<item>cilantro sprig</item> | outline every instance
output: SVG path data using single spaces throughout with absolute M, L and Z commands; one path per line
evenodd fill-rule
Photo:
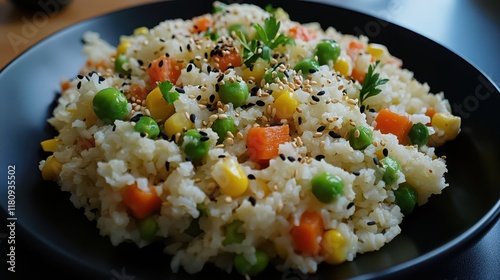
M 359 95 L 359 104 L 363 105 L 362 104 L 367 98 L 378 95 L 382 91 L 377 87 L 387 83 L 390 80 L 386 79 L 380 79 L 379 73 L 374 72 L 375 68 L 379 65 L 380 61 L 378 59 L 374 66 L 370 64 L 361 88 Z
M 179 93 L 176 91 L 171 91 L 171 90 L 174 86 L 170 81 L 166 80 L 166 81 L 158 83 L 158 86 L 161 92 L 163 97 L 169 105 L 170 104 L 171 104 L 179 98 Z
M 237 32 L 237 36 L 244 48 L 243 55 L 244 62 L 247 67 L 251 67 L 259 57 L 269 62 L 271 58 L 271 51 L 281 45 L 295 45 L 295 40 L 282 34 L 278 34 L 281 23 L 273 16 L 271 16 L 264 21 L 264 26 L 257 24 L 253 25 L 257 33 L 256 39 L 252 39 L 249 43 L 242 32 Z

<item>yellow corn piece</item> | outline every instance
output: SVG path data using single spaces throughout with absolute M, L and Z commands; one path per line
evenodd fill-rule
M 344 77 L 346 77 L 350 76 L 352 72 L 352 68 L 349 62 L 346 58 L 342 57 L 339 57 L 334 63 L 334 70 Z
M 126 39 L 122 39 L 120 43 L 117 47 L 117 57 L 126 53 L 127 49 L 131 46 L 131 42 L 130 41 Z
M 343 262 L 347 259 L 347 245 L 348 245 L 347 241 L 338 230 L 333 229 L 325 232 L 323 235 L 321 242 L 322 254 L 326 262 L 330 264 L 339 264 Z
M 244 68 L 242 76 L 243 80 L 248 81 L 249 81 L 252 76 L 254 78 L 253 79 L 257 84 L 261 81 L 263 76 L 265 72 L 266 67 L 268 67 L 268 63 L 264 60 L 259 58 L 254 64 L 252 68 Z
M 241 195 L 246 191 L 248 187 L 249 181 L 246 175 L 241 168 L 237 160 L 231 157 L 227 157 L 220 161 L 215 164 L 212 172 L 212 176 L 219 186 L 222 192 L 232 197 L 237 197 Z
M 42 176 L 43 179 L 47 181 L 52 181 L 56 180 L 60 172 L 62 167 L 61 163 L 57 161 L 53 155 L 50 155 L 46 160 L 41 172 Z
M 452 140 L 456 138 L 460 131 L 461 119 L 460 117 L 454 116 L 450 114 L 442 113 L 435 113 L 432 118 L 431 122 L 432 126 L 437 128 L 443 130 L 445 134 L 446 140 Z
M 163 97 L 159 87 L 155 87 L 146 97 L 145 104 L 146 108 L 150 111 L 150 115 L 153 119 L 158 120 L 164 121 L 175 113 L 175 108 L 172 104 L 168 104 Z
M 55 139 L 47 139 L 49 140 L 45 140 L 40 143 L 42 147 L 43 151 L 48 152 L 54 152 L 56 149 L 59 142 L 59 140 Z
M 275 249 L 278 256 L 282 259 L 287 259 L 288 255 L 287 247 L 280 243 L 274 243 Z
M 274 108 L 276 108 L 276 115 L 278 118 L 285 119 L 291 118 L 296 110 L 300 103 L 295 97 L 293 93 L 294 92 L 285 91 L 278 97 L 277 98 L 274 103 Z
M 386 52 L 387 52 L 387 48 L 383 45 L 374 43 L 371 43 L 367 45 L 367 49 L 366 51 L 373 56 L 373 57 L 378 58 Z
M 255 182 L 257 185 L 258 189 L 262 190 L 264 193 L 264 197 L 268 195 L 270 192 L 269 186 L 268 185 L 264 180 L 260 179 L 256 179 Z
M 187 118 L 186 118 L 185 114 L 178 112 L 176 112 L 165 121 L 164 126 L 164 130 L 167 135 L 169 138 L 178 133 L 183 133 L 185 128 L 187 130 L 193 128 L 193 123 Z
M 139 27 L 135 29 L 134 28 L 133 35 L 147 35 L 149 33 L 149 29 L 148 28 L 143 26 L 144 27 Z

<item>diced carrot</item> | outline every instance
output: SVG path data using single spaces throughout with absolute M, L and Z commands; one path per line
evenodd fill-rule
M 137 183 L 134 182 L 133 184 L 126 186 L 122 193 L 123 202 L 136 218 L 141 219 L 145 218 L 151 214 L 159 210 L 161 206 L 162 202 L 161 200 L 152 186 L 149 187 L 149 192 L 145 192 L 138 188 Z
M 318 254 L 320 250 L 321 237 L 322 237 L 324 231 L 324 227 L 322 218 L 320 214 L 316 212 L 310 211 L 305 211 L 302 215 L 300 219 L 300 224 L 292 228 L 290 233 L 292 237 L 294 249 L 298 252 L 313 256 Z
M 248 131 L 247 138 L 248 155 L 252 161 L 261 163 L 266 162 L 275 157 L 279 155 L 279 145 L 290 141 L 289 126 L 285 124 L 281 126 L 257 127 L 253 127 Z
M 90 67 L 99 68 L 103 68 L 105 69 L 109 67 L 108 63 L 107 62 L 103 60 L 99 61 L 95 61 L 87 60 L 86 65 Z
M 355 41 L 351 41 L 349 44 L 349 46 L 346 52 L 351 58 L 354 63 L 356 61 L 359 54 L 361 52 L 364 50 L 364 46 L 361 42 Z
M 352 78 L 362 84 L 363 84 L 366 74 L 365 72 L 360 71 L 356 68 L 355 67 L 352 71 L 351 76 Z
M 356 41 L 351 41 L 349 44 L 349 49 L 364 49 L 364 47 L 363 43 Z
M 130 87 L 130 97 L 134 97 L 137 101 L 138 100 L 142 101 L 146 99 L 148 93 L 149 93 L 146 89 L 142 87 L 137 84 L 131 84 Z
M 67 90 L 70 86 L 70 82 L 68 81 L 65 81 L 61 82 L 61 90 L 63 91 Z
M 432 118 L 436 112 L 435 108 L 433 107 L 428 107 L 426 110 L 425 115 L 429 117 L 432 121 Z M 427 124 L 427 126 L 431 126 L 431 122 L 430 120 Z
M 229 68 L 230 66 L 234 67 L 238 67 L 242 65 L 242 59 L 240 55 L 235 49 L 231 49 L 228 53 L 223 54 L 222 56 L 218 55 L 214 56 L 218 58 L 218 61 L 215 62 L 218 64 L 218 67 L 215 67 L 223 72 Z
M 194 18 L 193 21 L 193 33 L 205 32 L 209 28 L 212 26 L 212 19 L 207 16 L 199 16 L 201 17 Z
M 411 129 L 412 123 L 407 116 L 401 115 L 391 111 L 388 109 L 382 109 L 375 118 L 376 124 L 375 130 L 376 129 L 385 134 L 389 134 L 390 133 L 394 135 L 398 138 L 400 144 L 405 144 L 409 143 L 408 137 L 408 133 Z
M 291 27 L 288 32 L 291 37 L 295 39 L 299 39 L 307 42 L 308 41 L 312 40 L 317 38 L 317 34 L 314 30 L 308 29 L 300 25 L 296 25 L 296 26 Z
M 177 80 L 181 73 L 182 64 L 175 59 L 164 55 L 151 62 L 151 66 L 149 67 L 148 72 L 150 79 L 151 86 L 156 87 L 158 82 L 162 82 L 167 80 L 174 84 L 175 84 Z

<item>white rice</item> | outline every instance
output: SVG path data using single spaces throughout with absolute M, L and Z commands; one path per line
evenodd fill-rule
M 249 130 L 257 121 L 262 125 L 262 117 L 272 120 L 266 106 L 274 102 L 274 96 L 250 96 L 245 104 L 262 100 L 267 105 L 234 109 L 231 103 L 227 114 L 233 117 L 241 138 L 234 137 L 234 145 L 225 144 L 223 148 L 215 147 L 218 135 L 204 124 L 213 113 L 200 107 L 197 98 L 207 102 L 212 94 L 217 97 L 216 86 L 219 72 L 207 72 L 207 66 L 214 62 L 204 54 L 213 50 L 214 42 L 200 34 L 192 34 L 193 20 L 174 19 L 162 22 L 145 34 L 122 36 L 131 43 L 126 52 L 131 77 L 120 76 L 112 71 L 116 47 L 110 45 L 93 32 L 86 32 L 84 52 L 89 62 L 63 92 L 49 122 L 58 130 L 58 145 L 53 154 L 62 167 L 56 179 L 62 190 L 71 193 L 71 202 L 78 208 L 84 208 L 87 219 L 95 220 L 102 236 L 108 236 L 114 245 L 133 240 L 140 248 L 150 243 L 142 238 L 138 229 L 138 221 L 123 204 L 121 192 L 127 186 L 135 183 L 146 192 L 151 184 L 162 201 L 161 210 L 151 215 L 160 227 L 155 236 L 161 240 L 171 240 L 164 252 L 173 255 L 171 266 L 175 272 L 182 266 L 189 273 L 199 272 L 208 261 L 227 271 L 231 271 L 234 254 L 244 254 L 251 263 L 255 250 L 265 251 L 279 270 L 298 269 L 305 273 L 313 273 L 324 259 L 323 254 L 307 255 L 294 250 L 290 229 L 299 223 L 301 214 L 307 210 L 320 213 L 326 230 L 336 229 L 347 240 L 345 260 L 351 261 L 359 254 L 378 250 L 401 232 L 400 225 L 404 216 L 395 202 L 394 190 L 402 183 L 409 183 L 418 191 L 418 205 L 424 205 L 432 195 L 440 194 L 447 185 L 444 175 L 447 171 L 444 159 L 435 155 L 433 146 L 400 145 L 395 136 L 374 129 L 374 119 L 380 109 L 385 108 L 408 116 L 413 123 L 428 123 L 431 119 L 424 114 L 430 106 L 438 113 L 449 114 L 449 104 L 442 93 L 431 93 L 428 85 L 415 80 L 412 72 L 403 68 L 399 60 L 386 51 L 380 56 L 381 64 L 375 70 L 390 81 L 380 87 L 382 93 L 366 100 L 365 104 L 376 110 L 361 113 L 359 105 L 354 102 L 359 96 L 360 83 L 335 73 L 331 64 L 322 66 L 306 80 L 300 79 L 294 71 L 290 71 L 289 81 L 300 80 L 299 85 L 250 83 L 248 87 L 262 86 L 263 90 L 290 91 L 300 103 L 299 108 L 288 121 L 293 141 L 280 145 L 279 153 L 299 159 L 292 162 L 278 157 L 271 159 L 269 167 L 263 169 L 247 158 L 246 137 Z M 106 125 L 96 117 L 92 107 L 93 98 L 99 90 L 114 86 L 129 95 L 132 84 L 152 91 L 146 65 L 166 53 L 182 62 L 184 66 L 176 85 L 186 90 L 174 104 L 176 111 L 196 115 L 195 128 L 205 131 L 210 139 L 211 148 L 200 166 L 188 161 L 179 144 L 164 138 L 148 139 L 136 132 L 130 118 L 137 113 L 147 114 L 146 108 L 129 104 L 129 114 L 125 120 L 118 120 L 112 125 Z M 352 40 L 368 45 L 367 38 L 341 34 L 332 27 L 322 30 L 316 22 L 303 25 L 315 31 L 317 38 L 307 42 L 297 39 L 295 46 L 280 47 L 276 50 L 286 55 L 287 61 L 292 67 L 304 57 L 314 57 L 314 49 L 320 40 L 327 38 L 336 40 L 342 48 L 341 55 L 355 68 L 368 69 L 372 56 L 365 52 L 354 63 L 347 51 Z M 221 161 L 220 155 L 237 158 L 245 174 L 253 174 L 258 180 L 251 180 L 247 192 L 228 201 L 224 192 L 214 190 L 213 168 Z M 233 4 L 226 7 L 227 12 L 204 15 L 213 20 L 220 36 L 228 36 L 227 28 L 235 23 L 245 25 L 251 37 L 255 31 L 251 23 L 263 24 L 269 13 L 255 6 L 243 4 Z M 343 194 L 332 203 L 321 203 L 311 192 L 311 178 L 325 172 L 339 176 L 344 184 Z M 382 171 L 374 163 L 384 148 L 402 165 L 397 183 L 387 186 L 382 179 Z M 362 150 L 353 150 L 347 136 L 353 124 L 370 128 L 373 132 L 373 144 Z M 245 239 L 239 244 L 223 245 L 225 226 L 235 220 L 241 221 Z M 202 234 L 192 237 L 184 232 L 194 219 L 198 219 Z M 225 79 L 244 77 L 246 66 L 226 70 Z M 300 23 L 281 17 L 280 33 L 287 35 L 290 28 Z M 311 103 L 311 95 L 322 90 L 326 93 L 316 105 Z M 429 132 L 442 138 L 445 132 L 430 125 Z M 318 137 L 315 133 L 320 125 L 326 125 L 325 132 Z M 204 205 L 208 216 L 201 216 L 197 205 Z M 342 138 L 330 138 L 328 131 L 336 131 Z M 267 191 L 258 185 L 259 180 L 265 182 Z M 318 161 L 313 158 L 323 154 L 325 159 Z M 240 42 L 235 40 L 234 45 L 242 51 Z M 193 70 L 188 72 L 187 67 L 191 59 Z M 255 200 L 255 206 L 248 200 L 251 195 Z M 47 161 L 41 161 L 41 171 Z

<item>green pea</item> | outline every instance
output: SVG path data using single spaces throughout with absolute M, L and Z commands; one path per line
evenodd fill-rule
M 239 220 L 235 220 L 227 226 L 225 230 L 225 238 L 222 243 L 223 245 L 227 245 L 236 243 L 238 244 L 242 242 L 245 238 L 245 234 L 238 231 L 243 222 Z
M 426 144 L 428 140 L 429 134 L 428 129 L 425 124 L 420 123 L 416 123 L 414 124 L 413 124 L 408 134 L 409 137 L 412 144 L 420 146 L 422 146 Z
M 190 129 L 185 132 L 183 138 L 181 147 L 185 153 L 193 162 L 197 162 L 203 159 L 207 154 L 210 147 L 210 142 L 208 136 L 202 136 L 198 130 L 194 129 Z
M 265 73 L 264 74 L 264 78 L 265 82 L 271 84 L 271 83 L 275 83 L 277 77 L 281 82 L 284 79 L 286 79 L 286 74 L 285 76 L 284 72 L 279 71 L 279 66 L 280 64 L 277 65 L 271 68 L 266 69 Z
M 383 166 L 384 172 L 382 179 L 386 184 L 392 184 L 397 181 L 397 180 L 399 176 L 397 171 L 402 172 L 402 168 L 398 161 L 393 156 L 388 156 L 380 160 Z
M 335 62 L 338 58 L 340 55 L 341 50 L 339 45 L 336 41 L 332 40 L 325 40 L 321 42 L 316 46 L 316 51 L 315 53 L 318 58 L 318 61 L 320 65 L 327 65 L 330 61 Z
M 141 238 L 149 242 L 153 241 L 159 228 L 157 223 L 153 217 L 149 216 L 139 222 L 138 227 Z
M 124 64 L 128 62 L 128 58 L 124 55 L 119 55 L 115 60 L 114 68 L 116 73 L 122 74 L 129 75 L 131 74 L 131 70 L 125 70 L 123 67 Z
M 312 185 L 312 192 L 316 198 L 320 201 L 324 203 L 330 203 L 341 195 L 343 191 L 343 183 L 342 179 L 338 176 L 327 173 L 323 173 L 315 176 L 311 181 Z
M 352 148 L 356 150 L 362 150 L 369 146 L 372 142 L 372 131 L 367 127 L 357 126 L 353 128 L 352 128 L 349 135 L 349 141 Z
M 112 124 L 116 120 L 123 120 L 128 114 L 128 102 L 126 96 L 116 88 L 111 87 L 101 90 L 94 96 L 93 101 L 93 109 L 98 118 L 102 120 L 106 124 Z
M 414 209 L 416 205 L 418 196 L 416 189 L 412 186 L 408 184 L 401 184 L 398 189 L 394 191 L 395 199 L 396 199 L 396 203 L 400 208 L 402 213 L 406 215 L 411 213 Z
M 305 59 L 304 59 L 295 65 L 294 70 L 298 73 L 300 70 L 302 73 L 302 75 L 305 79 L 310 74 L 317 72 L 319 69 L 319 65 L 317 61 L 313 59 L 309 58 Z
M 229 81 L 225 81 L 225 84 L 220 86 L 218 91 L 219 97 L 222 102 L 226 104 L 231 102 L 235 108 L 242 106 L 245 102 L 249 96 L 249 92 L 248 85 L 243 81 L 236 81 L 231 82 Z
M 218 144 L 222 144 L 227 137 L 228 130 L 229 131 L 234 134 L 235 132 L 236 134 L 236 126 L 234 122 L 234 120 L 231 116 L 227 116 L 227 118 L 225 119 L 218 119 L 214 121 L 211 127 L 213 131 L 217 133 L 219 137 L 217 143 Z
M 228 33 L 231 35 L 233 35 L 233 31 L 235 35 L 241 37 L 245 37 L 247 40 L 247 31 L 245 27 L 243 25 L 239 24 L 232 24 L 228 29 Z
M 158 137 L 160 133 L 160 129 L 156 121 L 150 117 L 146 116 L 141 116 L 139 120 L 136 123 L 134 127 L 135 131 L 142 133 L 146 133 L 149 139 L 154 139 Z
M 246 259 L 243 254 L 239 254 L 235 256 L 233 261 L 234 265 L 236 271 L 242 275 L 255 276 L 264 271 L 269 263 L 269 258 L 267 254 L 261 251 L 256 251 L 255 254 L 256 259 L 256 263 L 252 265 Z

